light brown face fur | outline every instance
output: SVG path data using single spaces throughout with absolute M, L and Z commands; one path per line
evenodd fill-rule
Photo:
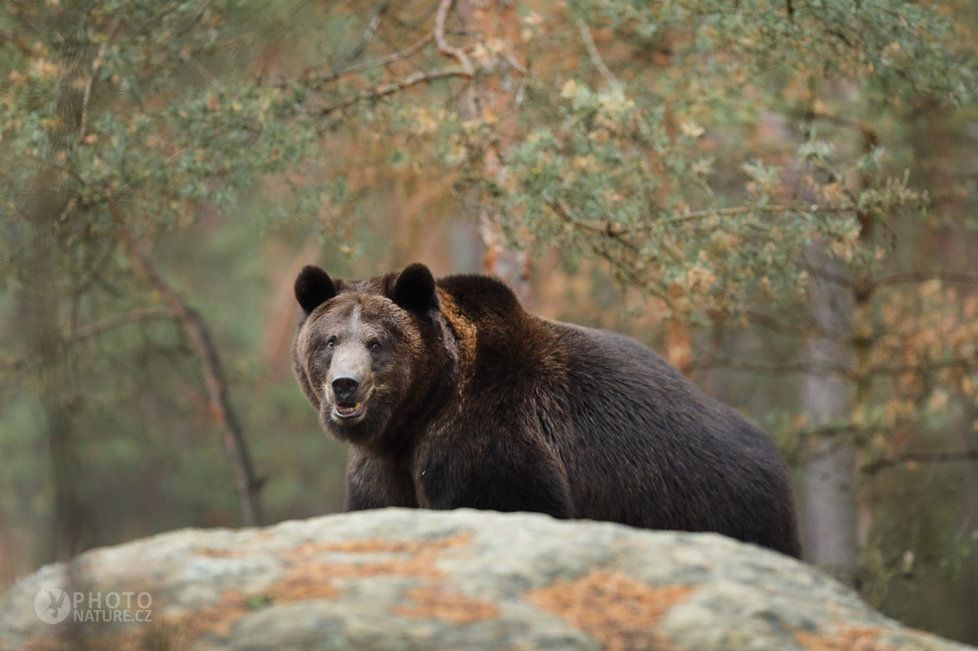
M 300 328 L 295 342 L 295 363 L 297 376 L 307 396 L 319 412 L 320 422 L 324 429 L 338 438 L 358 443 L 367 443 L 383 434 L 392 416 L 411 392 L 418 358 L 425 348 L 413 316 L 381 294 L 344 291 L 313 310 Z M 346 378 L 356 381 L 356 389 L 345 393 L 337 389 L 337 382 Z

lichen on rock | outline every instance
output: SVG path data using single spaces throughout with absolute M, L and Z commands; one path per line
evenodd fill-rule
M 50 565 L 19 581 L 0 598 L 0 649 L 348 649 L 725 649 L 834 650 L 963 649 L 961 645 L 903 627 L 866 606 L 855 594 L 812 567 L 773 552 L 715 535 L 648 531 L 607 523 L 558 521 L 539 514 L 385 509 L 288 522 L 263 529 L 182 530 L 81 554 L 68 574 L 64 565 Z M 43 622 L 34 607 L 49 589 L 99 595 L 103 611 L 109 594 L 142 592 L 150 595 L 149 622 L 84 621 L 92 609 L 83 598 L 58 625 Z

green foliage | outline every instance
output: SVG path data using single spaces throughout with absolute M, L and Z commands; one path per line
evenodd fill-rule
M 80 51 L 88 65 L 78 72 L 54 25 L 71 13 L 28 3 L 11 5 L 7 11 L 18 21 L 34 20 L 53 29 L 38 33 L 50 40 L 35 43 L 30 53 L 10 58 L 2 74 L 12 81 L 4 86 L 0 106 L 0 138 L 4 144 L 2 182 L 11 190 L 9 211 L 23 211 L 37 191 L 35 172 L 50 160 L 52 143 L 72 121 L 78 125 L 46 184 L 57 188 L 85 218 L 65 220 L 55 230 L 65 252 L 84 243 L 106 255 L 120 213 L 127 228 L 141 235 L 194 223 L 205 205 L 220 210 L 229 209 L 240 192 L 251 190 L 261 177 L 280 172 L 309 155 L 314 139 L 314 129 L 300 120 L 282 121 L 294 98 L 280 89 L 257 86 L 235 75 L 212 83 L 207 67 L 222 68 L 236 30 L 227 15 L 245 8 L 234 2 L 107 2 L 94 5 L 77 33 L 70 34 L 72 51 Z M 70 90 L 59 88 L 66 75 L 76 87 L 86 88 L 77 116 L 59 116 L 59 104 Z M 8 271 L 18 268 L 17 257 L 5 261 Z M 90 265 L 90 259 L 83 255 L 79 265 Z
M 769 81 L 779 85 L 799 75 L 833 82 L 842 79 L 872 83 L 879 101 L 895 101 L 907 92 L 928 94 L 959 105 L 972 101 L 976 86 L 976 68 L 973 53 L 955 50 L 956 34 L 948 19 L 933 9 L 913 2 L 885 0 L 768 0 L 736 4 L 719 0 L 639 4 L 609 0 L 569 3 L 574 10 L 597 24 L 611 26 L 620 36 L 634 41 L 637 46 L 656 46 L 667 37 L 695 90 L 713 88 L 728 93 L 742 89 L 745 82 Z
M 6 2 L 0 16 L 0 184 L 4 189 L 0 211 L 0 285 L 12 293 L 2 306 L 6 334 L 12 343 L 0 377 L 5 406 L 0 412 L 1 430 L 21 432 L 19 437 L 1 437 L 16 459 L 51 456 L 55 464 L 32 467 L 39 483 L 29 487 L 11 473 L 3 494 L 30 496 L 31 518 L 63 517 L 58 459 L 67 459 L 77 484 L 66 489 L 87 516 L 84 545 L 180 525 L 189 512 L 197 522 L 232 523 L 235 502 L 220 431 L 206 417 L 199 360 L 191 357 L 176 321 L 132 266 L 137 251 L 148 251 L 219 214 L 240 211 L 241 199 L 260 202 L 262 184 L 308 158 L 318 143 L 315 125 L 294 114 L 295 97 L 283 87 L 257 84 L 246 72 L 254 40 L 276 16 L 261 11 L 265 3 L 193 1 L 161 2 L 107 0 L 96 2 Z M 220 301 L 241 304 L 241 311 L 222 312 L 237 323 L 245 323 L 261 306 L 235 299 L 232 286 Z M 148 503 L 169 503 L 172 509 L 149 520 L 134 517 Z M 316 186 L 310 182 L 281 203 L 295 209 Z M 39 547 L 35 561 L 48 560 L 55 542 Z M 17 511 L 19 500 L 6 500 L 0 515 Z M 117 511 L 94 518 L 102 504 L 117 504 Z M 242 222 L 245 238 L 253 234 L 255 219 Z M 60 422 L 71 422 L 61 432 L 50 429 Z M 183 288 L 193 302 L 204 298 Z M 230 365 L 235 385 L 242 376 Z M 78 432 L 100 433 L 75 440 Z
M 799 338 L 816 333 L 808 306 L 819 283 L 835 283 L 861 301 L 840 341 L 852 360 L 841 376 L 859 403 L 830 427 L 850 434 L 866 464 L 894 462 L 903 450 L 946 446 L 951 432 L 968 432 L 975 408 L 978 301 L 942 282 L 939 266 L 962 261 L 926 243 L 952 240 L 978 222 L 974 159 L 965 143 L 976 118 L 973 7 L 962 1 L 804 0 L 627 2 L 614 0 L 516 3 L 510 31 L 455 4 L 439 36 L 433 1 L 320 3 L 223 0 L 105 0 L 46 2 L 13 0 L 0 9 L 0 309 L 9 346 L 0 358 L 0 454 L 18 461 L 0 480 L 0 515 L 35 529 L 57 509 L 55 490 L 44 479 L 52 387 L 65 388 L 64 407 L 83 443 L 84 502 L 103 506 L 97 542 L 192 523 L 234 523 L 231 473 L 204 400 L 198 363 L 173 320 L 137 320 L 78 339 L 78 333 L 138 310 L 162 309 L 161 297 L 134 271 L 132 249 L 144 252 L 211 327 L 261 473 L 270 475 L 264 494 L 273 519 L 340 508 L 342 448 L 323 444 L 292 380 L 265 358 L 267 297 L 281 291 L 270 270 L 294 262 L 268 253 L 281 240 L 296 248 L 311 236 L 324 236 L 323 254 L 340 274 L 375 273 L 427 249 L 418 244 L 455 213 L 499 231 L 511 248 L 530 250 L 545 276 L 548 256 L 559 256 L 594 288 L 585 305 L 562 305 L 560 310 L 599 322 L 632 292 L 644 293 L 654 313 L 712 326 L 711 337 L 693 341 L 701 358 L 742 364 L 717 384 L 765 395 L 750 408 L 771 423 L 792 459 L 802 464 L 814 433 L 797 408 L 794 369 L 809 370 Z M 954 528 L 953 507 L 932 515 L 921 501 L 911 517 L 878 526 L 866 561 L 881 601 L 888 585 L 902 585 L 904 552 L 927 548 L 961 560 L 960 538 L 927 537 L 919 527 Z M 36 361 L 38 295 L 63 345 L 45 366 Z M 921 162 L 931 136 L 927 124 L 957 140 L 931 156 L 947 164 L 931 169 Z M 820 277 L 806 254 L 819 247 L 839 266 L 841 278 Z M 413 245 L 392 240 L 391 214 L 410 210 Z M 65 367 L 65 387 L 52 382 L 53 367 Z M 880 511 L 896 512 L 901 502 L 883 497 Z M 936 563 L 919 553 L 916 567 Z

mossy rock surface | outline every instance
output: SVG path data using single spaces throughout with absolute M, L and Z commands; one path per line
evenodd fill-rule
M 857 595 L 811 566 L 766 550 L 716 535 L 644 531 L 607 523 L 557 521 L 543 515 L 388 509 L 316 518 L 253 529 L 180 530 L 121 545 L 88 551 L 71 566 L 49 565 L 16 583 L 0 600 L 0 648 L 5 649 L 530 649 L 813 650 L 932 650 L 969 648 L 900 625 L 868 607 Z M 57 608 L 58 591 L 83 595 L 77 607 Z M 44 623 L 35 604 L 49 618 L 64 617 L 59 624 Z

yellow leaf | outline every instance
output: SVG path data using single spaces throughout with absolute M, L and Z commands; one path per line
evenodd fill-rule
M 701 136 L 705 133 L 705 129 L 699 125 L 692 121 L 685 121 L 680 124 L 680 130 L 686 135 L 693 138 L 697 138 Z
M 933 392 L 927 404 L 927 409 L 930 411 L 937 411 L 943 408 L 948 402 L 948 393 L 942 389 L 938 389 Z
M 565 99 L 569 99 L 574 97 L 577 91 L 578 86 L 575 80 L 569 78 L 563 85 L 561 89 L 560 96 Z
M 482 118 L 484 123 L 491 126 L 496 124 L 499 121 L 495 113 L 489 107 L 484 105 L 482 111 Z

